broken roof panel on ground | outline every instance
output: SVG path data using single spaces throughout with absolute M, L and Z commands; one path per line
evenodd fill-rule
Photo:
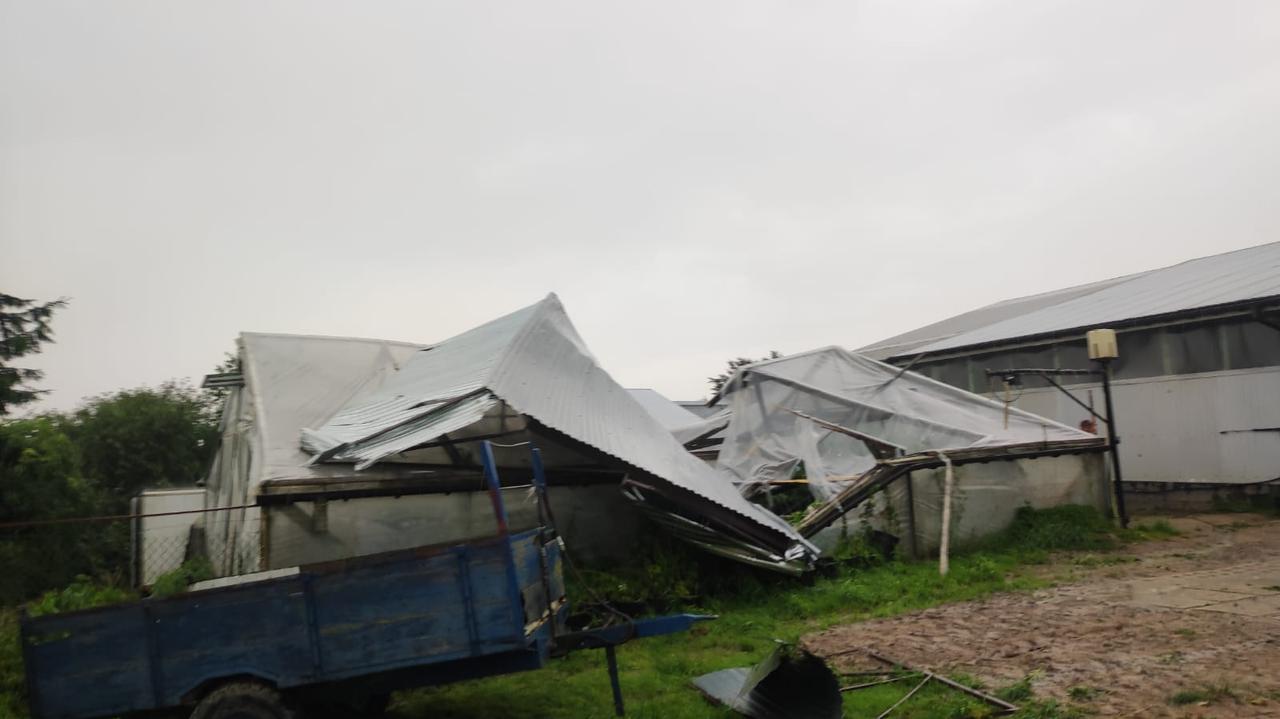
M 414 355 L 377 390 L 341 408 L 323 425 L 303 431 L 303 447 L 314 454 L 313 462 L 353 463 L 358 470 L 384 462 L 404 460 L 406 452 L 478 423 L 494 413 L 509 408 L 559 440 L 584 447 L 622 463 L 642 489 L 661 495 L 667 503 L 699 520 L 733 531 L 769 549 L 775 556 L 795 558 L 813 552 L 791 526 L 767 510 L 744 499 L 732 484 L 690 454 L 640 403 L 601 368 L 574 329 L 559 300 L 551 294 L 539 303 L 492 321 Z

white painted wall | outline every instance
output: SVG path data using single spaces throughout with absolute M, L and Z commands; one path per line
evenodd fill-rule
M 1280 427 L 1280 366 L 1254 369 L 1113 381 L 1113 391 L 1121 444 L 1122 470 L 1126 481 L 1243 483 L 1260 482 L 1280 477 L 1280 432 L 1245 432 L 1233 431 L 1265 427 Z M 1025 390 L 1014 406 L 1075 426 L 1089 414 L 1053 388 Z M 1083 400 L 1092 387 L 1096 409 L 1103 415 L 1103 395 L 1097 383 L 1070 388 Z
M 150 586 L 159 575 L 180 567 L 185 556 L 190 529 L 200 515 L 195 513 L 171 516 L 138 518 L 133 520 L 133 586 Z M 146 490 L 132 500 L 133 514 L 150 514 L 203 509 L 205 490 L 200 488 L 165 490 Z

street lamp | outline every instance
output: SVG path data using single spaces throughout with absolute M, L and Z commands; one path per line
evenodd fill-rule
M 1094 329 L 1086 333 L 1088 357 L 1098 365 L 1104 397 L 1107 430 L 1113 470 L 1113 486 L 1117 511 L 1122 527 L 1128 527 L 1128 517 L 1126 511 L 1118 446 L 1120 441 L 1116 425 L 1110 382 L 1110 363 L 1119 357 L 1115 330 L 1109 329 Z

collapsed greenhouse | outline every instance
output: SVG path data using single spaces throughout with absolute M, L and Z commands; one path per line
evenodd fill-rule
M 492 531 L 478 457 L 479 442 L 490 440 L 505 477 L 528 476 L 530 442 L 542 451 L 547 469 L 551 502 L 566 541 L 584 558 L 622 557 L 639 536 L 638 514 L 617 490 L 624 478 L 672 517 L 718 537 L 720 553 L 798 572 L 810 567 L 818 551 L 781 518 L 744 498 L 712 469 L 684 450 L 668 429 L 601 368 L 574 329 L 559 300 L 551 294 L 541 301 L 433 346 L 364 340 L 258 335 L 242 336 L 242 373 L 226 380 L 230 393 L 223 416 L 223 442 L 207 482 L 206 507 L 252 506 L 210 515 L 203 528 L 205 545 L 223 574 L 265 570 L 380 551 L 473 538 Z M 521 483 L 508 489 L 512 529 L 532 527 L 537 519 Z
M 675 432 L 687 448 L 708 459 L 745 495 L 768 505 L 801 486 L 807 508 L 797 528 L 820 547 L 829 548 L 854 522 L 904 538 L 907 550 L 917 554 L 938 547 L 948 465 L 952 467 L 954 515 L 950 535 L 959 544 L 1004 529 L 1021 506 L 1089 505 L 1105 511 L 1111 506 L 1103 455 L 1105 439 L 834 346 L 740 367 L 713 401 L 726 403 L 726 410 Z
M 748 365 L 735 373 L 717 400 L 728 409 L 684 428 L 670 429 L 653 412 L 654 397 L 622 388 L 598 365 L 554 294 L 541 301 L 435 345 L 338 338 L 245 333 L 241 339 L 241 372 L 210 379 L 228 392 L 220 450 L 206 483 L 205 508 L 231 508 L 202 516 L 197 534 L 222 575 L 237 574 L 481 536 L 491 531 L 478 454 L 480 441 L 490 440 L 509 487 L 512 528 L 532 527 L 538 520 L 520 477 L 529 474 L 528 443 L 540 448 L 547 468 L 552 506 L 569 546 L 586 560 L 625 558 L 643 533 L 642 516 L 706 551 L 772 570 L 800 574 L 852 527 L 865 525 L 905 539 L 909 552 L 925 552 L 938 543 L 948 464 L 955 469 L 953 535 L 958 543 L 1002 529 L 1021 505 L 1109 504 L 1100 438 L 836 347 Z M 779 516 L 799 493 L 805 496 L 795 526 Z

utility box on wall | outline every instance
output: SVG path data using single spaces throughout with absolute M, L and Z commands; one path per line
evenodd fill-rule
M 1119 358 L 1118 345 L 1115 331 L 1110 329 L 1097 329 L 1086 332 L 1086 340 L 1088 351 L 1088 358 L 1092 360 L 1109 360 Z

